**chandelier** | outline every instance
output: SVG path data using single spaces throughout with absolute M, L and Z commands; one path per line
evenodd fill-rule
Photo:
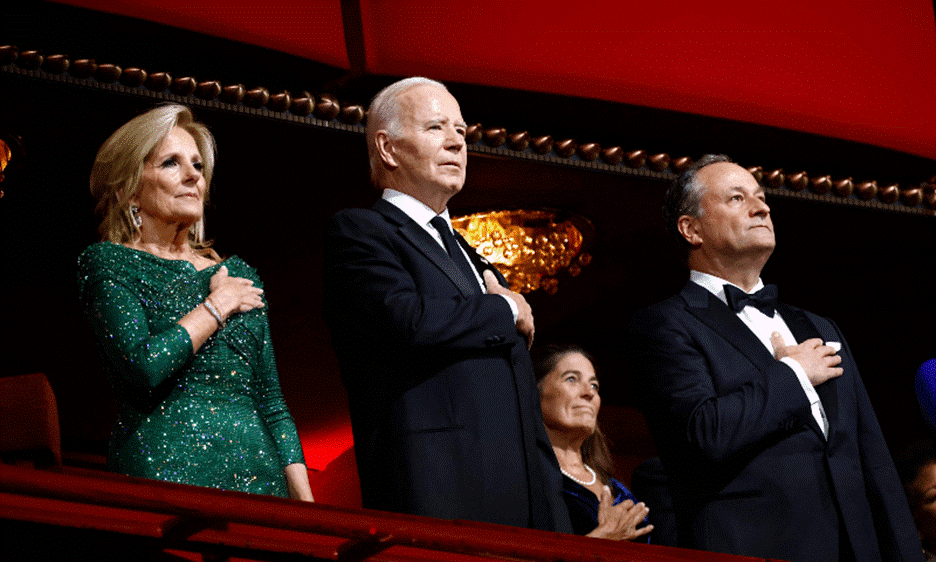
M 0 130 L 0 183 L 4 180 L 7 167 L 13 160 L 21 161 L 25 155 L 20 138 L 4 130 Z M 0 188 L 0 198 L 4 196 L 4 191 Z
M 581 272 L 581 268 L 591 262 L 591 255 L 581 252 L 586 236 L 590 237 L 592 229 L 589 221 L 581 216 L 549 210 L 518 210 L 510 210 L 481 212 L 452 218 L 452 224 L 480 254 L 497 267 L 507 280 L 512 291 L 525 293 L 539 289 L 553 295 L 558 289 L 557 272 L 567 270 L 570 275 L 575 276 Z

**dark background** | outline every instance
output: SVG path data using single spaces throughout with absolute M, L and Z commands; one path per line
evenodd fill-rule
M 2 237 L 2 376 L 44 371 L 57 395 L 65 450 L 74 456 L 103 454 L 115 407 L 90 332 L 77 304 L 76 256 L 98 237 L 87 178 L 98 146 L 121 124 L 167 98 L 189 103 L 217 138 L 219 155 L 206 221 L 208 232 L 222 255 L 237 254 L 257 268 L 265 283 L 282 386 L 308 452 L 327 444 L 330 429 L 347 426 L 346 400 L 321 314 L 322 239 L 327 218 L 342 207 L 369 206 L 378 193 L 368 186 L 366 150 L 360 128 L 326 127 L 217 103 L 79 81 L 27 75 L 11 64 L 0 68 L 0 130 L 20 136 L 27 155 L 8 167 L 0 206 Z M 602 424 L 614 442 L 621 480 L 654 449 L 641 419 L 633 409 L 632 384 L 622 358 L 624 326 L 635 310 L 678 292 L 688 276 L 664 230 L 659 212 L 666 183 L 664 175 L 611 173 L 548 161 L 487 154 L 473 148 L 465 190 L 450 202 L 453 214 L 483 209 L 541 207 L 568 210 L 589 218 L 596 230 L 587 250 L 595 258 L 578 276 L 560 274 L 557 294 L 528 293 L 537 321 L 537 344 L 558 341 L 579 343 L 595 354 L 602 383 Z M 764 281 L 778 284 L 784 301 L 834 319 L 849 340 L 892 452 L 928 432 L 913 396 L 913 375 L 920 364 L 936 355 L 936 308 L 933 292 L 936 223 L 933 216 L 886 210 L 886 206 L 839 204 L 831 197 L 798 197 L 785 190 L 768 192 L 779 246 L 763 273 Z M 468 122 L 666 153 L 676 156 L 725 152 L 744 165 L 758 165 L 906 185 L 936 174 L 933 161 L 888 150 L 772 128 L 583 99 L 452 84 Z M 4 19 L 0 43 L 116 64 L 267 88 L 334 92 L 343 102 L 363 104 L 393 77 L 363 77 L 341 80 L 342 71 L 271 51 L 132 20 L 42 3 Z M 144 48 L 134 37 L 159 36 L 161 49 Z

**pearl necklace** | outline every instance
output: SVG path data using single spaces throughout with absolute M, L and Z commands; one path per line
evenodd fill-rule
M 591 474 L 591 479 L 588 483 L 575 477 L 560 467 L 560 471 L 566 476 L 572 480 L 584 486 L 588 486 L 593 485 L 596 481 L 596 475 L 595 471 L 586 464 L 583 463 L 583 465 L 587 471 Z

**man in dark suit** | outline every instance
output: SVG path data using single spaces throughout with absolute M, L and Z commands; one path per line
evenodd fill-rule
M 773 226 L 763 189 L 749 172 L 722 156 L 705 156 L 679 177 L 667 194 L 664 212 L 667 225 L 687 249 L 690 281 L 680 294 L 637 313 L 629 329 L 629 353 L 642 407 L 669 478 L 681 547 L 802 562 L 922 560 L 921 548 L 889 453 L 847 344 L 833 321 L 776 302 L 776 287 L 763 285 L 759 274 L 775 246 Z
M 507 290 L 504 278 L 451 229 L 446 202 L 464 185 L 467 154 L 464 122 L 457 102 L 441 83 L 413 77 L 387 87 L 375 97 L 368 112 L 366 133 L 373 179 L 383 195 L 371 209 L 344 210 L 334 216 L 325 246 L 325 312 L 348 395 L 364 507 L 451 519 L 464 519 L 568 532 L 571 528 L 561 495 L 561 474 L 543 425 L 528 349 L 534 330 L 532 311 L 522 296 Z

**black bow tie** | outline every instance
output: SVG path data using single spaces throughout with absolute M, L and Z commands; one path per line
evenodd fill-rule
M 727 284 L 724 287 L 727 304 L 735 313 L 739 312 L 746 306 L 753 306 L 769 317 L 773 317 L 777 304 L 777 298 L 778 291 L 776 285 L 766 285 L 760 290 L 754 293 L 749 294 L 738 288 L 733 285 Z

